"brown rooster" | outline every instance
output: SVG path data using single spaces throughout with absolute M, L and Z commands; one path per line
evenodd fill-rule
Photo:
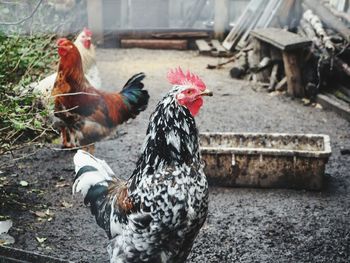
M 140 112 L 146 109 L 149 98 L 148 92 L 144 90 L 142 81 L 145 76 L 142 72 L 131 77 L 120 92 L 109 92 L 95 89 L 84 76 L 81 57 L 77 48 L 72 42 L 64 38 L 60 38 L 57 42 L 60 61 L 57 76 L 52 93 L 55 105 L 55 116 L 61 120 L 60 125 L 63 147 L 69 148 L 89 145 L 107 136 L 120 124 L 131 118 L 135 118 Z

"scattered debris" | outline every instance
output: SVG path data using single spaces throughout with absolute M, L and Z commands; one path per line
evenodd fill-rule
M 15 240 L 12 236 L 8 234 L 8 232 L 12 226 L 13 224 L 14 223 L 10 220 L 6 220 L 4 221 L 0 221 L 0 245 L 5 245 L 12 244 L 16 241 Z
M 54 213 L 50 212 L 50 210 L 48 209 L 44 211 L 32 211 L 33 214 L 38 217 L 38 221 L 48 221 L 48 222 L 52 221 L 53 217 L 54 217 Z
M 40 244 L 44 243 L 47 239 L 48 238 L 42 237 L 44 238 L 36 237 L 36 239 L 39 243 Z
M 73 207 L 73 204 L 69 203 L 65 201 L 64 201 L 61 203 L 62 207 L 66 208 L 70 208 Z
M 26 181 L 22 180 L 19 182 L 19 185 L 23 187 L 26 187 L 30 184 Z

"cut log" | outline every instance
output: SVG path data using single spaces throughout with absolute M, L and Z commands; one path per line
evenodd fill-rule
M 321 39 L 321 40 L 328 51 L 329 50 L 333 51 L 336 49 L 335 48 L 332 42 L 326 32 L 319 17 L 314 14 L 311 10 L 307 10 L 303 15 L 303 19 L 305 19 L 312 27 L 316 33 Z
M 121 47 L 124 48 L 136 48 L 157 49 L 171 49 L 182 50 L 186 50 L 188 46 L 188 44 L 187 40 L 174 40 L 154 39 L 122 39 L 121 42 Z
M 315 13 L 315 14 L 319 16 L 322 21 L 323 22 L 343 36 L 346 41 L 350 41 L 350 29 L 341 21 L 328 9 L 317 1 L 315 0 L 304 0 L 304 4 Z

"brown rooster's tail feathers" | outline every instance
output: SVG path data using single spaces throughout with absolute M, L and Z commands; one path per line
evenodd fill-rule
M 122 95 L 124 103 L 128 106 L 132 113 L 132 118 L 136 117 L 139 113 L 147 108 L 149 97 L 148 91 L 143 89 L 145 85 L 141 82 L 145 77 L 145 73 L 138 73 L 131 77 L 124 86 L 121 92 L 119 93 Z

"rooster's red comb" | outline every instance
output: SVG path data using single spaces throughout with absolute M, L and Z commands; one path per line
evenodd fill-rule
M 194 74 L 189 71 L 185 72 L 187 73 L 185 74 L 180 67 L 168 71 L 167 78 L 170 83 L 174 85 L 178 85 L 191 84 L 197 86 L 200 90 L 204 90 L 206 89 L 206 85 L 204 83 L 198 76 Z
M 83 32 L 84 32 L 86 36 L 91 37 L 92 36 L 92 32 L 89 28 L 85 27 L 84 26 Z

